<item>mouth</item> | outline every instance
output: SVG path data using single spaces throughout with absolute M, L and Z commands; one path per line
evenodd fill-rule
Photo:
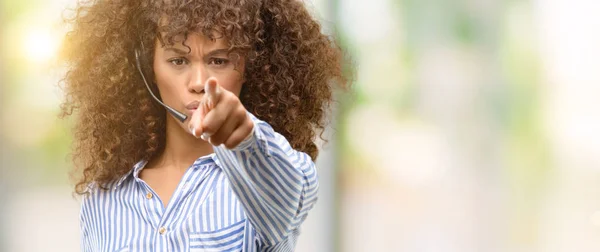
M 194 101 L 193 101 L 187 104 L 185 108 L 189 111 L 192 112 L 196 110 L 199 106 L 200 105 L 200 101 L 196 100 Z

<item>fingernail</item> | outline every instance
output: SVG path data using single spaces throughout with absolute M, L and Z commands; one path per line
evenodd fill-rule
M 195 128 L 192 126 L 190 126 L 189 129 L 193 136 L 197 138 Z
M 199 137 L 205 141 L 207 141 L 210 136 L 209 134 L 205 133 L 204 133 Z

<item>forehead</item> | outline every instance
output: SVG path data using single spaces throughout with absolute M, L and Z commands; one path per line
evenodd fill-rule
M 192 31 L 185 34 L 180 34 L 173 36 L 170 38 L 161 32 L 159 41 L 161 42 L 163 47 L 179 47 L 184 46 L 195 47 L 199 46 L 206 47 L 214 47 L 225 48 L 229 47 L 229 39 L 224 36 L 220 33 L 215 31 L 208 35 L 202 32 Z

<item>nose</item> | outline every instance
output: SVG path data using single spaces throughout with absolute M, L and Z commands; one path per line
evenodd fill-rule
M 204 85 L 209 76 L 208 75 L 203 66 L 199 64 L 191 68 L 191 75 L 188 86 L 188 90 L 191 92 L 197 93 L 201 93 L 204 88 Z

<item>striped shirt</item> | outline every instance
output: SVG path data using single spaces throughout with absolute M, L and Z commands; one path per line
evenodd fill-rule
M 83 197 L 80 217 L 83 251 L 271 251 L 293 251 L 299 232 L 299 228 L 317 199 L 318 182 L 314 163 L 306 153 L 294 150 L 283 136 L 275 132 L 270 125 L 250 115 L 255 124 L 253 135 L 232 150 L 221 147 L 214 147 L 214 153 L 197 159 L 185 173 L 166 207 L 152 189 L 138 176 L 147 162 L 141 160 L 122 178 L 107 185 L 108 190 L 103 190 L 95 186 L 90 186 L 90 193 Z

